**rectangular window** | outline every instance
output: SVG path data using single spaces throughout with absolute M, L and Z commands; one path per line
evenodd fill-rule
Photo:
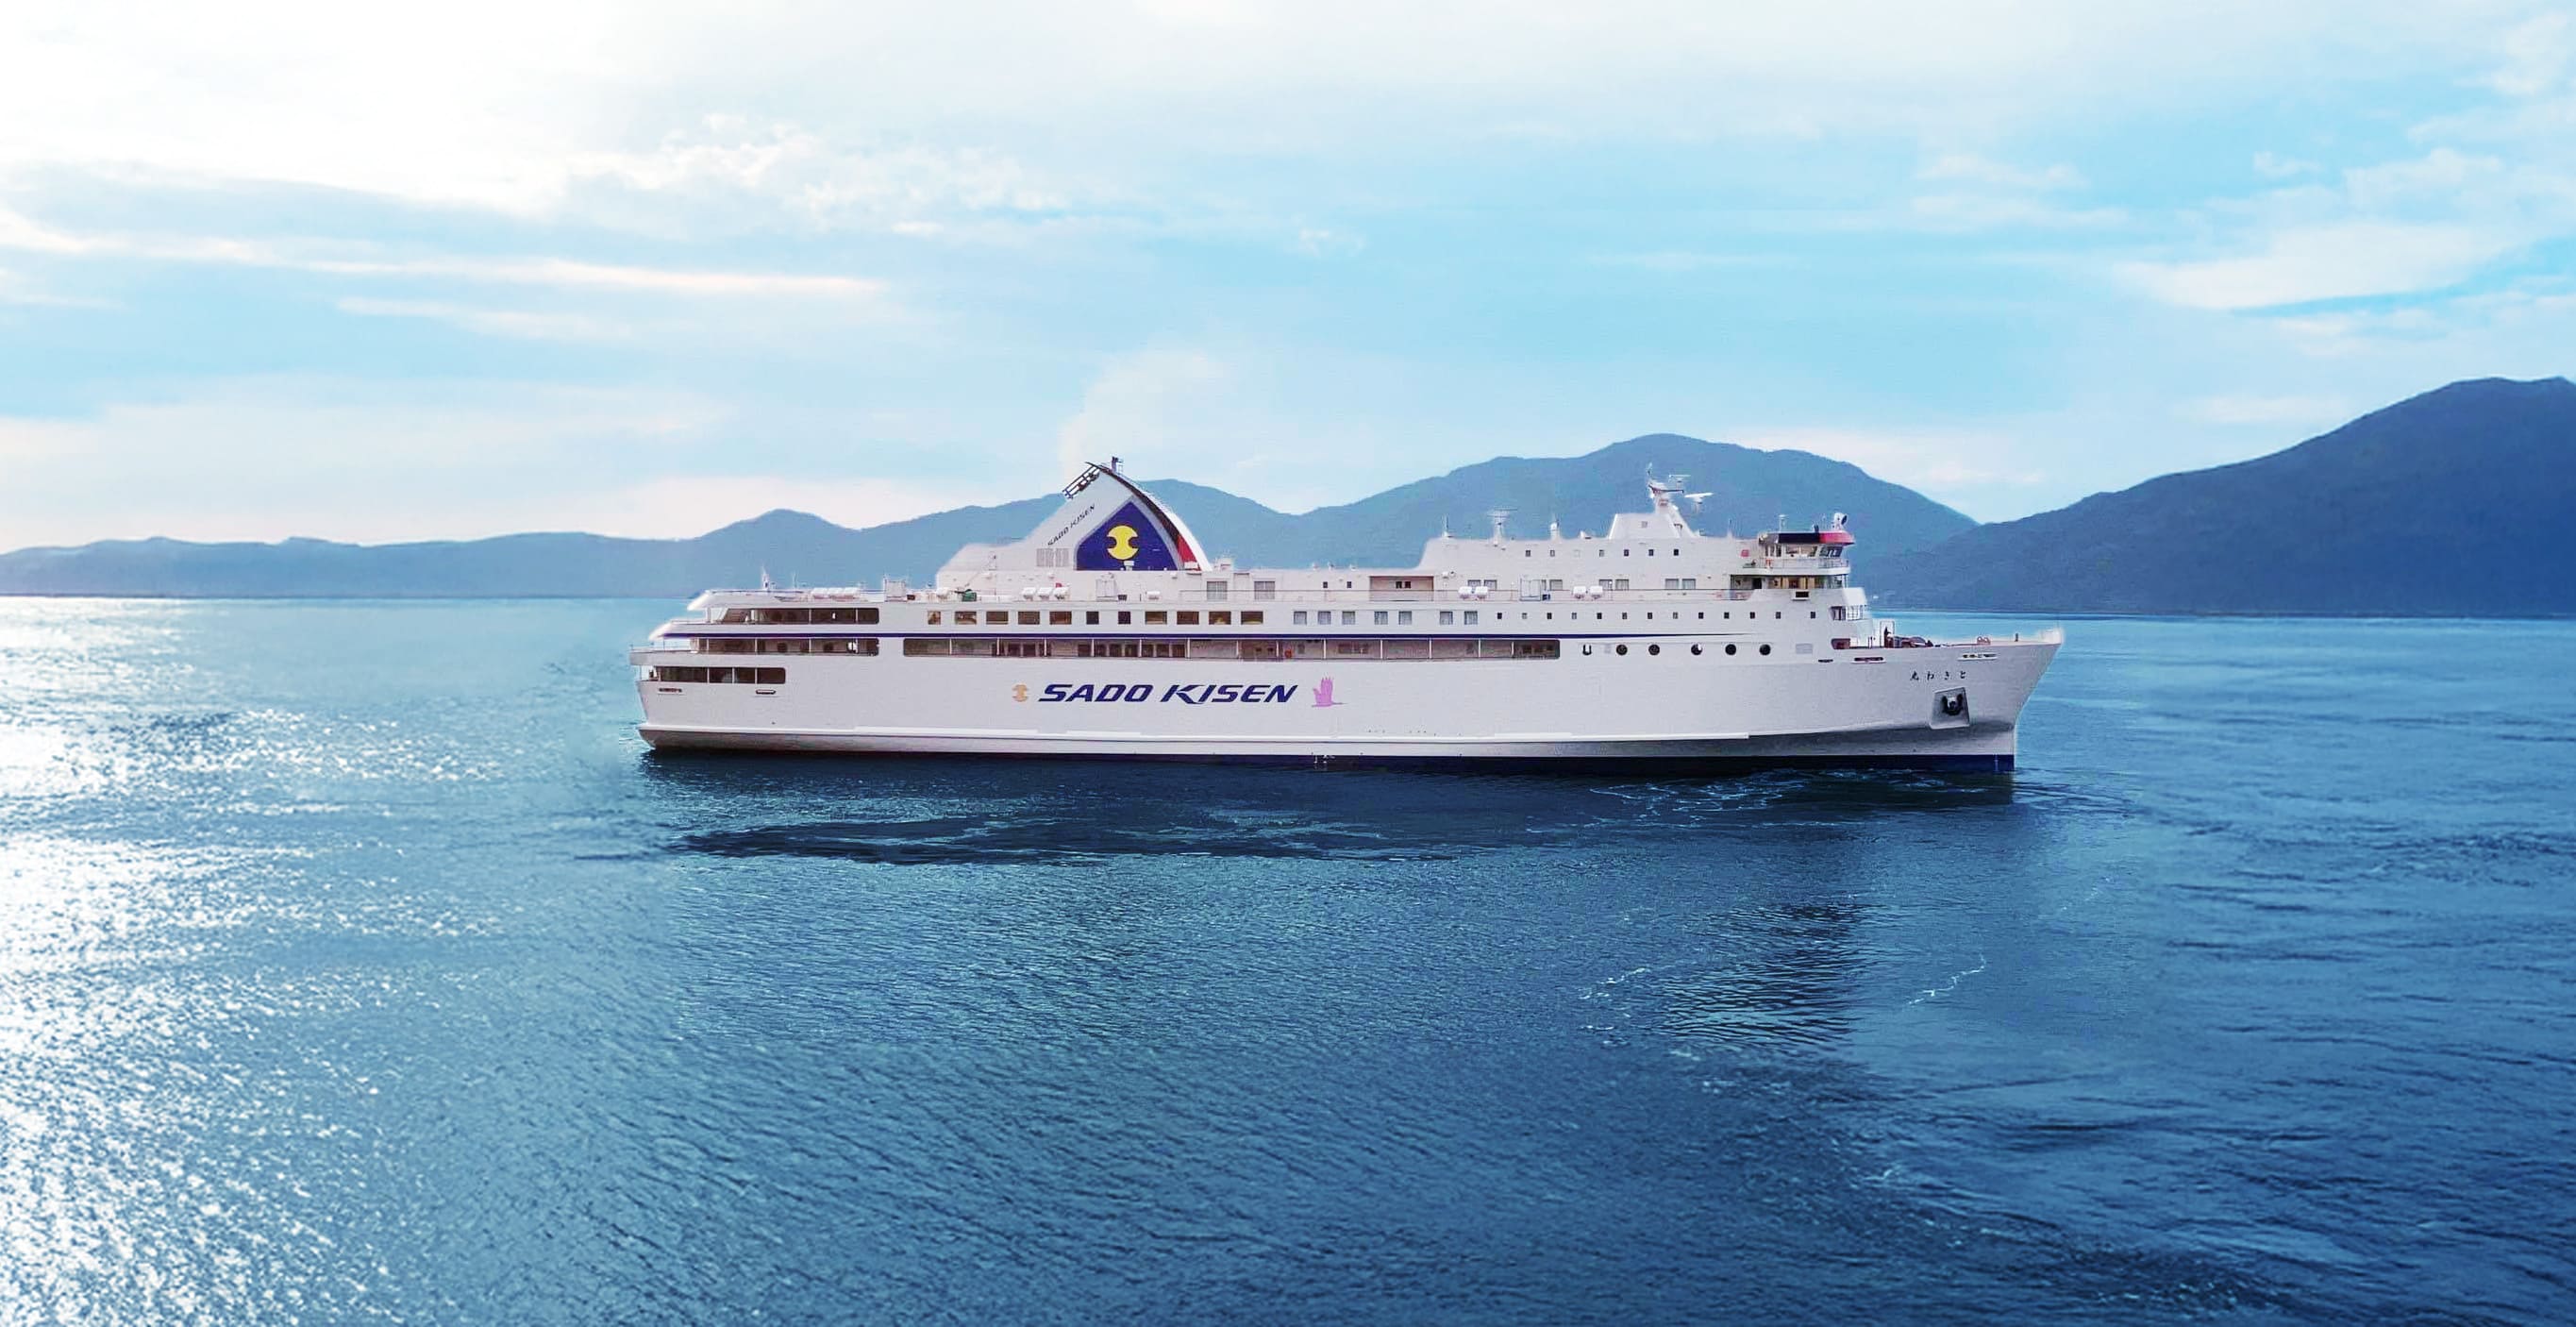
M 1453 625 L 1455 621 L 1455 610 L 1440 610 L 1437 621 L 1441 625 Z
M 1048 613 L 1048 624 L 1053 625 L 1071 625 L 1073 620 L 1071 610 L 1053 610 Z
M 1265 614 L 1263 610 L 1247 610 L 1241 613 L 1242 624 L 1248 626 L 1263 625 Z
M 1471 640 L 1442 639 L 1430 640 L 1432 658 L 1440 659 L 1474 657 L 1477 642 Z
M 1164 610 L 1147 610 L 1144 614 L 1144 625 L 1165 625 L 1168 621 L 1168 613 Z
M 1479 610 L 1464 610 L 1464 625 L 1476 625 L 1479 620 Z
M 1669 577 L 1665 579 L 1664 589 L 1670 591 L 1681 589 L 1681 584 L 1679 578 L 1673 577 Z
M 1084 620 L 1086 625 L 1099 625 L 1101 618 L 1098 610 L 1086 610 Z
M 1692 577 L 1686 577 L 1682 579 L 1682 588 L 1685 590 L 1695 590 L 1698 588 L 1696 578 Z
M 1559 592 L 1565 590 L 1565 581 L 1560 578 L 1550 578 L 1545 583 L 1546 590 L 1553 592 Z
M 969 610 L 961 609 L 956 612 L 954 620 L 957 625 L 978 625 L 978 610 Z
M 1197 625 L 1201 619 L 1198 610 L 1178 610 L 1176 614 L 1176 622 L 1181 625 Z
M 1210 600 L 1224 600 L 1228 598 L 1229 588 L 1227 582 L 1217 581 L 1209 581 L 1206 586 L 1206 598 Z
M 1378 655 L 1378 642 L 1373 639 L 1341 639 L 1333 642 L 1332 654 L 1334 658 L 1372 658 Z
M 1617 578 L 1612 581 L 1610 588 L 1617 591 L 1626 591 L 1630 589 L 1630 582 L 1628 578 Z
M 1209 610 L 1208 615 L 1208 625 L 1231 625 L 1233 616 L 1232 610 Z
M 1553 640 L 1524 640 L 1513 642 L 1515 658 L 1544 658 L 1551 659 L 1560 657 L 1560 642 Z
M 1269 600 L 1276 598 L 1277 583 L 1273 580 L 1254 580 L 1253 585 L 1253 598 L 1257 600 Z
M 1387 625 L 1390 621 L 1390 615 L 1388 610 L 1376 610 L 1373 614 L 1373 625 Z
M 1035 610 L 1018 610 L 1016 617 L 1019 625 L 1038 625 L 1040 621 L 1040 613 Z
M 1131 612 L 1127 610 L 1117 610 L 1116 615 L 1116 623 L 1120 625 L 1131 625 Z
M 939 625 L 942 620 L 942 610 L 932 609 L 926 611 L 926 621 L 928 625 Z
M 1398 625 L 1411 625 L 1413 620 L 1413 612 L 1409 610 L 1397 610 L 1396 619 Z
M 1356 625 L 1357 617 L 1356 611 L 1350 610 L 1345 610 L 1340 613 L 1340 625 Z
M 905 657 L 920 657 L 949 654 L 950 641 L 943 639 L 914 637 L 904 639 L 902 652 Z
M 1045 657 L 1047 650 L 1047 642 L 1039 640 L 1006 640 L 999 643 L 999 653 L 1001 657 L 1024 658 Z
M 1292 610 L 1292 625 L 1307 625 L 1309 620 L 1309 614 L 1307 610 Z
M 1385 640 L 1381 643 L 1382 657 L 1390 660 L 1401 659 L 1429 659 L 1431 641 L 1418 638 L 1407 639 L 1398 638 Z
M 786 677 L 786 670 L 782 668 L 762 668 L 753 670 L 756 675 L 755 680 L 756 684 L 782 685 Z

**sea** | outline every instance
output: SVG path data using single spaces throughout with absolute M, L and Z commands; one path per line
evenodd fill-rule
M 647 753 L 624 649 L 674 609 L 656 602 L 204 602 L 0 599 L 0 1323 L 1415 1323 L 2569 1322 L 2576 1305 L 2576 624 L 2483 621 L 2080 619 L 2027 712 L 2013 775 L 1793 772 L 1649 778 Z

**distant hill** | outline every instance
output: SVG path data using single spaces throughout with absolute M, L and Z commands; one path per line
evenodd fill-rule
M 687 540 L 640 540 L 571 533 L 526 534 L 471 541 L 366 546 L 298 539 L 272 544 L 202 544 L 163 539 L 106 542 L 68 549 L 29 549 L 0 556 L 0 593 L 180 597 L 688 597 L 709 586 L 750 584 L 764 566 L 782 583 L 873 585 L 888 574 L 923 582 L 964 543 L 1020 539 L 1061 501 L 1050 493 L 996 506 L 966 508 L 855 530 L 806 514 L 780 510 Z M 1683 471 L 1712 495 L 1696 522 L 1709 531 L 1766 529 L 1783 512 L 1802 525 L 1835 510 L 1847 511 L 1865 547 L 1882 552 L 1924 548 L 1972 527 L 1969 517 L 1843 463 L 1795 451 L 1763 451 L 1655 434 L 1574 458 L 1493 460 L 1337 507 L 1291 516 L 1223 491 L 1182 481 L 1148 481 L 1215 551 L 1244 563 L 1301 566 L 1323 561 L 1412 565 L 1425 541 L 1446 527 L 1462 535 L 1485 533 L 1490 509 L 1511 508 L 1513 533 L 1542 534 L 1553 515 L 1567 535 L 1604 529 L 1612 514 L 1644 508 L 1644 470 Z
M 2238 464 L 2164 477 L 2028 518 L 1975 528 L 1935 547 L 1866 563 L 1863 579 L 1881 606 L 2079 612 L 2497 616 L 2576 615 L 2576 384 L 2555 378 L 2525 382 L 2491 379 L 2456 383 L 2388 407 L 2285 451 Z

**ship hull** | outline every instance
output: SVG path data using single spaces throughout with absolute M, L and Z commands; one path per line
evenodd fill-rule
M 1763 658 L 1725 657 L 1720 640 L 1668 637 L 1570 643 L 1561 659 L 1450 661 L 1301 661 L 874 658 L 794 658 L 780 686 L 638 684 L 647 717 L 639 732 L 656 749 L 1240 762 L 1290 765 L 1703 770 L 1789 766 L 1886 767 L 1997 771 L 2013 768 L 2020 710 L 2057 647 L 2054 639 Z

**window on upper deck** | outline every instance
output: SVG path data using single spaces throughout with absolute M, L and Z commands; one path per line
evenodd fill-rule
M 1182 625 L 1194 625 L 1200 622 L 1200 613 L 1196 610 L 1178 610 L 1176 614 L 1176 623 Z
M 1165 625 L 1168 621 L 1168 613 L 1164 610 L 1146 610 L 1144 614 L 1144 625 Z
M 1309 621 L 1309 614 L 1307 610 L 1292 610 L 1292 625 L 1307 625 Z
M 1048 624 L 1053 625 L 1071 625 L 1073 619 L 1071 610 L 1053 610 L 1048 613 Z
M 1017 623 L 1021 625 L 1038 625 L 1040 621 L 1040 613 L 1035 610 L 1018 610 L 1016 616 Z
M 1248 626 L 1263 625 L 1265 615 L 1263 610 L 1246 610 L 1241 615 L 1242 624 Z

